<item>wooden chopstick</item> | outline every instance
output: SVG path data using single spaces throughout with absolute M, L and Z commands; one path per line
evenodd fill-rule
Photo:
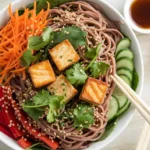
M 132 94 L 132 96 L 135 100 L 136 101 L 144 108 L 147 112 L 148 113 L 150 114 L 150 109 L 148 105 L 134 92 L 136 91 L 132 91 L 134 90 L 128 86 L 119 76 L 115 74 L 115 78 L 122 84 L 123 84 L 123 85 L 125 88 L 130 94 L 131 96 Z
M 143 130 L 139 139 L 139 141 L 137 145 L 136 150 L 146 150 L 149 142 L 150 136 L 150 125 L 146 122 L 144 126 Z
M 135 92 L 117 75 L 113 75 L 115 76 L 111 76 L 111 77 L 116 84 L 128 98 L 131 102 L 136 108 L 139 112 L 145 119 L 149 124 L 150 126 L 150 110 L 149 108 Z

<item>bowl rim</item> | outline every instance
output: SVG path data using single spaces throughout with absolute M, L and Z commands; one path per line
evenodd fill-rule
M 102 3 L 107 6 L 119 16 L 122 20 L 123 21 L 126 23 L 128 29 L 133 36 L 133 37 L 138 48 L 140 61 L 141 61 L 141 79 L 140 77 L 141 84 L 139 86 L 139 91 L 137 92 L 140 96 L 141 95 L 143 87 L 144 79 L 144 67 L 142 54 L 141 49 L 139 43 L 135 34 L 125 19 L 117 9 L 112 6 L 107 2 L 104 0 L 95 0 L 97 1 L 101 3 Z M 129 115 L 127 120 L 123 127 L 120 130 L 117 134 L 116 134 L 110 139 L 107 138 L 107 143 L 103 144 L 100 149 L 104 148 L 105 147 L 111 143 L 113 141 L 123 132 L 130 122 L 134 115 L 135 109 L 133 108 L 134 111 L 129 113 L 131 114 Z M 0 140 L 7 145 L 12 148 L 16 147 L 15 146 L 9 145 L 9 143 L 4 139 L 6 136 L 4 134 L 0 133 Z M 22 1 L 24 0 L 16 0 L 10 4 L 13 4 L 13 6 Z M 5 12 L 8 6 L 7 6 L 1 10 L 0 13 L 0 14 Z M 23 149 L 18 149 L 21 150 Z M 81 0 L 83 1 L 85 0 Z
M 130 11 L 131 13 L 130 8 L 132 4 L 135 0 L 126 0 L 124 7 L 124 8 L 123 12 L 126 19 L 128 23 L 129 23 L 133 30 L 135 30 L 137 32 L 144 34 L 150 34 L 150 29 L 146 29 L 142 28 L 135 23 L 131 16 L 131 15 Z

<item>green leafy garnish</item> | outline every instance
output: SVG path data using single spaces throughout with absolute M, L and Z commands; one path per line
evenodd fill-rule
M 84 84 L 88 76 L 86 74 L 82 66 L 78 63 L 73 66 L 73 67 L 66 71 L 67 78 L 71 84 L 75 86 L 82 85 Z
M 52 28 L 48 27 L 47 27 L 43 29 L 44 33 L 43 31 L 42 36 L 43 41 L 47 43 L 47 44 L 53 40 L 53 32 Z
M 53 32 L 51 28 L 49 27 L 47 27 L 43 29 L 43 32 L 41 36 L 32 36 L 28 38 L 28 49 L 24 52 L 22 57 L 21 58 L 21 64 L 26 67 L 30 66 L 30 64 L 37 61 L 41 58 L 42 54 L 43 53 L 38 52 L 37 54 L 33 55 L 33 50 L 40 50 L 46 46 L 47 44 L 48 46 L 48 43 L 52 41 L 53 37 Z
M 41 53 L 37 53 L 37 54 L 33 56 L 32 51 L 31 49 L 27 49 L 23 54 L 23 56 L 21 58 L 21 64 L 24 66 L 28 67 L 31 63 L 35 63 L 35 62 L 39 61 L 40 57 L 41 59 L 42 54 Z
M 23 56 L 21 58 L 21 64 L 24 66 L 28 67 L 31 63 L 33 59 L 32 50 L 28 49 L 23 53 Z
M 28 49 L 39 50 L 45 47 L 53 38 L 53 30 L 49 27 L 47 27 L 43 29 L 43 31 L 42 36 L 32 36 L 28 38 Z
M 41 11 L 43 8 L 44 10 L 47 9 L 47 2 L 49 2 L 51 7 L 51 8 L 56 7 L 64 3 L 69 2 L 74 0 L 37 0 L 37 13 Z
M 49 114 L 48 112 L 47 119 L 49 123 L 50 121 L 50 123 L 55 121 L 55 118 L 59 116 L 60 112 L 60 110 L 64 108 L 65 104 L 63 100 L 62 102 L 63 97 L 54 96 L 53 98 L 54 99 L 50 101 L 49 106 L 50 110 L 49 108 Z
M 94 113 L 93 106 L 92 108 L 89 104 L 85 104 L 84 103 L 80 104 L 77 104 L 79 105 L 75 108 L 73 112 L 74 116 L 74 126 L 80 128 L 87 128 L 93 124 L 94 122 Z
M 27 114 L 28 112 L 29 116 L 35 120 L 38 120 L 39 118 L 42 114 L 44 110 L 43 109 L 39 109 L 45 106 L 49 107 L 49 112 L 47 116 L 47 121 L 50 122 L 54 122 L 57 116 L 58 118 L 60 111 L 65 105 L 64 100 L 63 102 L 64 97 L 62 96 L 56 96 L 50 95 L 49 91 L 44 89 L 42 90 L 34 96 L 33 97 L 31 100 L 23 104 L 23 109 Z
M 92 77 L 97 78 L 102 75 L 105 75 L 107 73 L 108 69 L 110 66 L 110 65 L 103 62 L 94 62 L 90 67 L 91 75 Z
M 38 121 L 41 116 L 42 116 L 43 112 L 43 111 L 36 108 L 33 108 L 23 107 L 23 110 L 34 120 Z
M 82 29 L 76 26 L 68 26 L 70 27 L 65 27 L 65 28 L 58 32 L 56 32 L 54 33 L 53 46 L 57 45 L 58 44 L 67 39 L 69 40 L 75 49 L 76 49 L 80 46 L 82 46 L 86 44 L 86 32 L 81 30 Z
M 99 53 L 101 48 L 102 44 L 97 44 L 99 45 L 95 48 L 88 48 L 88 49 L 85 55 L 86 55 L 87 58 L 92 59 L 92 60 L 89 65 L 84 69 L 87 70 L 88 70 L 95 61 L 98 56 Z
M 48 43 L 44 42 L 41 36 L 32 36 L 28 38 L 28 49 L 39 50 L 45 47 L 47 44 Z
M 133 71 L 133 77 L 132 84 L 132 88 L 135 92 L 136 91 L 139 81 L 139 76 L 135 68 Z
M 25 149 L 26 150 L 50 150 L 52 149 L 48 147 L 42 143 L 36 143 L 31 146 Z
M 49 1 L 51 8 L 56 7 L 64 3 L 69 2 L 74 0 L 36 0 L 36 9 L 37 15 L 42 9 L 46 10 L 48 5 L 47 4 Z M 24 14 L 24 9 L 20 9 L 19 12 L 19 16 L 23 14 Z M 28 6 L 29 10 L 32 10 L 34 6 L 33 3 Z

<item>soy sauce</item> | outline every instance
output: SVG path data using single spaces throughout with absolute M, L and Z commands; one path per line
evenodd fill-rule
M 142 28 L 149 29 L 150 27 L 150 0 L 135 0 L 132 4 L 130 9 L 131 13 L 131 16 L 134 21 L 138 26 Z

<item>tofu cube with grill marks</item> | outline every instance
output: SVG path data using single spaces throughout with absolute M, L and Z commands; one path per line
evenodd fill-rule
M 70 40 L 66 40 L 62 42 L 54 47 L 53 49 L 49 50 L 50 55 L 52 58 L 59 71 L 62 71 L 71 66 L 75 63 L 79 61 L 80 57 L 79 56 L 69 41 Z
M 80 99 L 93 104 L 99 105 L 103 103 L 104 101 L 105 96 L 108 88 L 108 85 L 105 83 L 101 81 L 94 78 L 89 77 L 86 82 L 84 86 L 80 95 Z
M 54 72 L 49 61 L 50 60 L 47 60 L 43 61 L 37 64 L 33 65 L 29 67 L 29 72 L 33 83 L 36 88 L 39 88 L 51 83 L 52 81 L 53 83 L 56 79 Z
M 49 90 L 51 94 L 59 96 L 64 96 L 65 99 L 63 99 L 67 102 L 75 96 L 78 92 L 69 82 L 64 75 L 61 75 L 57 77 L 56 81 L 51 84 L 48 86 L 48 90 Z

